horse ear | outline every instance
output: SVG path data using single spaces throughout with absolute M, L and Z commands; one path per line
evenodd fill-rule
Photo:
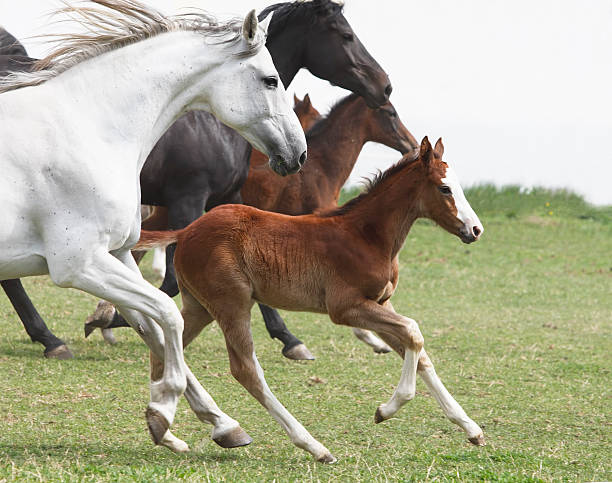
M 441 159 L 443 155 L 444 151 L 444 146 L 442 142 L 442 138 L 439 138 L 436 143 L 434 148 L 435 154 L 436 152 L 437 157 Z
M 429 169 L 433 156 L 432 146 L 429 141 L 427 136 L 425 136 L 422 141 L 420 147 L 419 158 L 425 167 Z
M 296 94 L 294 92 L 294 106 L 300 103 L 300 101 Z
M 263 30 L 266 36 L 268 32 L 268 28 L 274 13 L 274 11 L 272 11 L 262 20 L 261 20 L 259 25 Z
M 258 24 L 258 20 L 254 9 L 249 12 L 245 18 L 242 29 L 242 34 L 247 42 L 252 43 L 256 36 Z
M 303 101 L 304 104 L 308 106 L 312 105 L 311 104 L 311 101 L 308 93 L 306 93 L 304 98 Z

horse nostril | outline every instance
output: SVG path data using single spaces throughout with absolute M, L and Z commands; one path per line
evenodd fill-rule
M 479 237 L 481 233 L 481 229 L 477 226 L 474 226 L 472 230 L 475 237 L 477 238 Z
M 303 166 L 306 161 L 307 157 L 307 153 L 305 150 L 301 155 L 299 159 L 299 165 L 302 166 Z
M 388 84 L 385 89 L 385 95 L 388 97 L 390 97 L 391 94 L 393 89 L 391 84 Z

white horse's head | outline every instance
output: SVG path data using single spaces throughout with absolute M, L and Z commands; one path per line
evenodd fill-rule
M 241 37 L 239 41 L 226 46 L 227 57 L 217 68 L 210 72 L 211 80 L 207 81 L 207 103 L 210 111 L 224 123 L 233 128 L 248 140 L 255 148 L 269 156 L 270 167 L 279 174 L 284 175 L 297 172 L 306 160 L 306 142 L 304 133 L 288 99 L 285 90 L 268 51 L 265 47 L 267 29 L 271 15 L 259 24 L 254 10 L 247 15 L 242 26 Z

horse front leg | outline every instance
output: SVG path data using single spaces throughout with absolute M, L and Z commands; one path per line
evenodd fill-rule
M 65 360 L 73 358 L 73 354 L 62 340 L 56 337 L 49 329 L 31 301 L 19 279 L 3 280 L 0 283 L 5 292 L 18 315 L 26 331 L 33 342 L 38 342 L 44 345 L 45 349 L 44 354 L 45 358 L 52 358 Z
M 69 252 L 47 256 L 50 277 L 59 286 L 76 288 L 111 302 L 122 309 L 129 319 L 137 311 L 146 317 L 153 319 L 159 326 L 163 335 L 163 349 L 164 371 L 161 379 L 151 383 L 151 397 L 146 413 L 150 433 L 156 444 L 163 444 L 166 432 L 173 421 L 179 396 L 185 391 L 187 383 L 182 341 L 183 320 L 177 306 L 169 297 L 153 287 L 143 279 L 128 251 L 123 250 L 118 253 L 124 264 L 100 246 L 88 254 Z M 135 318 L 129 321 L 136 330 L 140 327 L 139 321 Z
M 374 352 L 379 353 L 387 353 L 392 351 L 392 348 L 373 334 L 371 331 L 366 330 L 357 328 L 353 328 L 353 333 L 355 337 L 363 342 L 373 348 Z
M 260 310 L 264 319 L 266 328 L 271 338 L 280 340 L 283 344 L 282 354 L 286 357 L 293 360 L 314 360 L 315 358 L 305 345 L 289 331 L 278 311 L 268 306 L 262 304 L 258 304 Z
M 415 397 L 416 389 L 416 378 L 417 370 L 442 408 L 446 416 L 464 430 L 473 444 L 482 444 L 484 440 L 481 429 L 471 420 L 443 386 L 423 348 L 424 341 L 416 321 L 396 313 L 389 302 L 382 306 L 372 300 L 364 300 L 354 303 L 344 299 L 341 306 L 329 310 L 333 321 L 337 323 L 376 331 L 404 359 L 399 383 L 389 401 L 379 406 L 375 415 L 375 422 L 379 423 L 390 418 L 405 404 Z
M 200 217 L 203 213 L 208 195 L 207 193 L 199 193 L 196 195 L 190 195 L 173 201 L 168 207 L 168 230 L 178 230 L 185 227 Z M 179 292 L 174 265 L 174 254 L 176 250 L 176 244 L 171 244 L 166 249 L 166 273 L 160 289 L 171 297 L 176 296 Z

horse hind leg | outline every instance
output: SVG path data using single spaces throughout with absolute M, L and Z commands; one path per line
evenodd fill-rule
M 231 372 L 235 379 L 254 397 L 259 401 L 286 432 L 294 444 L 312 454 L 317 461 L 324 463 L 332 463 L 336 460 L 326 447 L 316 440 L 310 434 L 289 412 L 276 398 L 265 381 L 264 374 L 255 354 L 250 328 L 250 310 L 245 310 L 240 314 L 234 314 L 225 318 L 217 318 L 225 337 L 230 363 Z
M 212 398 L 192 375 L 188 372 L 188 384 L 184 395 L 193 411 L 200 420 L 213 426 L 211 437 L 219 446 L 226 448 L 233 448 L 247 445 L 252 442 L 252 438 L 240 427 L 239 423 L 228 416 L 219 409 Z M 182 315 L 184 320 L 183 344 L 184 348 L 214 319 L 204 308 L 178 281 L 183 303 Z M 162 360 L 152 351 L 150 355 L 151 371 L 151 380 L 157 380 L 162 377 L 164 365 Z M 170 440 L 175 437 L 168 431 L 165 439 Z
M 3 280 L 0 283 L 23 324 L 26 331 L 33 342 L 38 342 L 44 345 L 45 349 L 44 354 L 45 358 L 51 358 L 64 360 L 73 358 L 73 354 L 62 340 L 56 337 L 49 329 L 29 298 L 19 279 Z

